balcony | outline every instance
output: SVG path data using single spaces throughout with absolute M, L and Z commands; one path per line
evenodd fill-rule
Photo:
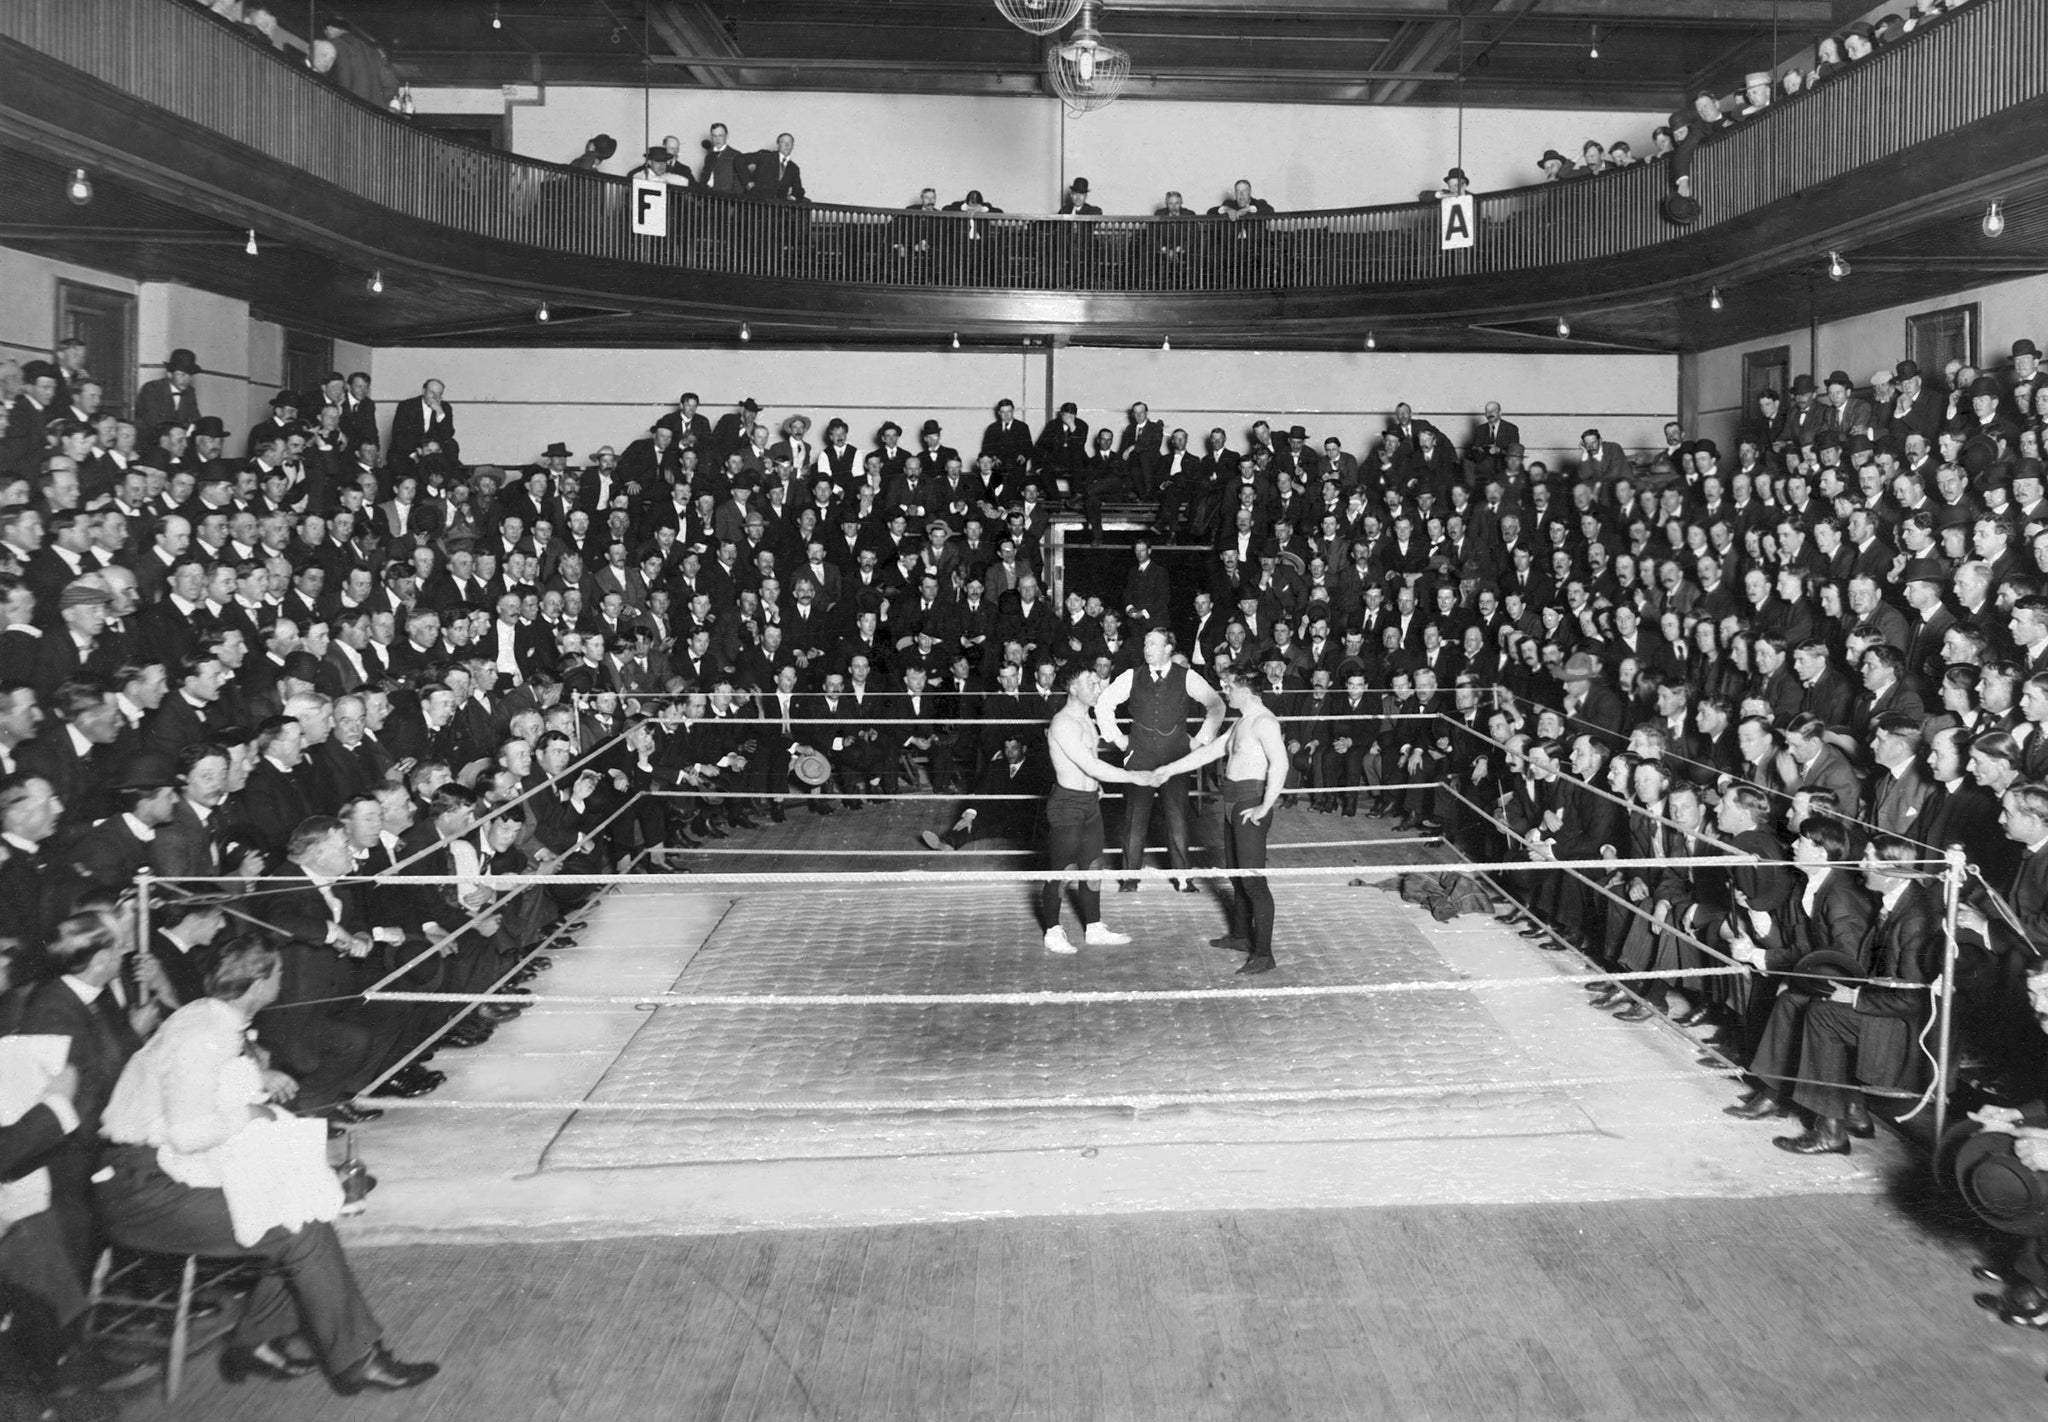
M 207 285 L 239 281 L 274 310 L 322 293 L 317 323 L 372 340 L 436 340 L 525 324 L 542 298 L 560 318 L 547 338 L 658 339 L 735 333 L 739 320 L 798 336 L 964 331 L 973 339 L 1048 337 L 1355 340 L 1369 326 L 1391 345 L 1555 348 L 1557 316 L 1572 315 L 1573 343 L 1663 349 L 1690 343 L 1688 307 L 1709 282 L 1733 288 L 1779 327 L 1816 254 L 1925 233 L 1932 254 L 1967 255 L 1968 215 L 1989 193 L 2005 200 L 2015 231 L 1987 261 L 1993 271 L 2031 264 L 2029 199 L 2048 161 L 2048 7 L 2035 0 L 1988 0 L 1699 148 L 1692 161 L 1701 218 L 1680 229 L 1659 214 L 1665 172 L 1649 164 L 1587 180 L 1480 195 L 1475 247 L 1441 251 L 1432 203 L 1286 213 L 1242 226 L 1219 219 L 930 214 L 832 204 L 771 205 L 697 194 L 672 194 L 667 237 L 633 235 L 624 180 L 449 142 L 332 89 L 203 10 L 172 0 L 12 0 L 0 10 L 0 139 L 29 161 L 90 165 L 138 203 L 46 212 L 24 182 L 0 239 L 41 250 L 97 242 L 118 261 L 153 238 L 156 270 Z M 302 260 L 291 274 L 225 262 L 202 238 L 252 227 Z M 1898 300 L 1940 267 L 1901 259 L 1856 299 Z M 368 304 L 349 275 L 373 268 L 417 300 Z M 165 210 L 190 218 L 192 241 L 171 240 Z M 146 205 L 155 215 L 146 239 L 131 218 Z M 1740 304 L 1721 329 L 1740 330 Z

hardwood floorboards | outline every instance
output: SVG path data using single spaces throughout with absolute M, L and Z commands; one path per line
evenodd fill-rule
M 2048 1411 L 2048 1338 L 2004 1328 L 1973 1306 L 1967 1268 L 1980 1254 L 1884 1197 L 1836 1195 L 1557 1205 L 1256 1211 L 1010 1220 L 544 1244 L 450 1245 L 359 1251 L 357 1266 L 401 1356 L 441 1358 L 444 1375 L 416 1394 L 343 1400 L 317 1381 L 226 1388 L 202 1359 L 176 1409 L 139 1398 L 123 1416 L 241 1422 L 537 1422 L 541 1419 L 662 1419 L 666 1422 L 997 1422 L 1320 1422 L 1598 1419 L 1709 1422 L 2038 1418 Z

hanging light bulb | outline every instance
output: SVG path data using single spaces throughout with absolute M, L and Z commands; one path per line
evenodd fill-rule
M 1096 60 L 1095 47 L 1091 44 L 1083 44 L 1077 57 L 1078 74 L 1083 87 L 1093 84 Z
M 1591 40 L 1589 48 L 1589 59 L 1597 61 L 1600 57 L 1598 33 L 1598 26 L 1594 24 L 1591 28 Z
M 536 321 L 543 324 L 549 322 L 551 318 L 551 313 L 547 302 L 543 301 L 536 310 L 535 317 Z
M 491 26 L 494 30 L 498 30 L 502 29 L 502 20 L 500 10 L 495 4 L 491 16 Z
M 1852 271 L 1850 264 L 1838 251 L 1831 250 L 1828 255 L 1827 274 L 1834 282 L 1844 280 Z
M 2003 235 L 2005 228 L 2005 221 L 2000 203 L 1994 199 L 1989 205 L 1982 220 L 1981 229 L 1985 237 L 1995 240 Z
M 956 331 L 951 338 L 951 348 L 956 351 L 961 350 L 961 339 Z
M 1724 309 L 1724 300 L 1717 285 L 1710 290 L 1709 305 L 1710 309 L 1717 312 Z
M 1556 332 L 1559 338 L 1568 339 L 1571 334 L 1571 326 L 1566 318 L 1560 317 L 1557 323 Z
M 743 342 L 748 342 L 752 339 L 749 325 L 743 322 L 739 332 L 739 339 Z
M 371 295 L 381 295 L 384 291 L 384 283 L 380 269 L 373 271 L 368 280 L 367 288 Z
M 92 201 L 94 193 L 93 187 L 86 169 L 78 168 L 73 170 L 66 188 L 66 196 L 72 204 L 82 206 L 88 204 Z
M 1172 349 L 1170 340 L 1170 336 L 1162 336 L 1161 351 L 1169 351 Z
M 1376 337 L 1374 333 L 1369 331 L 1365 339 L 1364 344 L 1365 349 L 1369 351 L 1373 351 L 1377 349 Z

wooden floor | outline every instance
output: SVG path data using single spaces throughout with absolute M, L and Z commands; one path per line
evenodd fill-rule
M 2048 1415 L 2048 1337 L 2004 1328 L 1970 1303 L 1976 1248 L 1885 1197 L 1826 1195 L 1761 1200 L 1158 1214 L 564 1243 L 364 1250 L 357 1263 L 400 1355 L 442 1359 L 444 1375 L 415 1394 L 343 1400 L 317 1380 L 225 1388 L 206 1361 L 173 1412 L 151 1397 L 123 1414 L 135 1418 L 485 1422 L 572 1418 L 736 1422 L 800 1419 L 1252 1422 L 1256 1419 L 2019 1419 Z

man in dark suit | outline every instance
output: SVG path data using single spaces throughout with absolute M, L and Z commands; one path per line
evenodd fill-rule
M 1162 421 L 1152 418 L 1148 407 L 1142 400 L 1132 406 L 1117 445 L 1117 456 L 1124 464 L 1126 477 L 1140 498 L 1152 499 L 1158 491 L 1160 473 L 1165 461 L 1164 447 L 1166 431 Z
M 1792 1099 L 1813 1115 L 1813 1126 L 1803 1133 L 1773 1141 L 1779 1148 L 1795 1154 L 1848 1154 L 1850 1136 L 1869 1136 L 1873 1128 L 1862 1094 L 1864 1088 L 1897 1090 L 1917 1081 L 1917 1039 L 1927 1019 L 1931 998 L 1926 991 L 1911 987 L 1834 985 L 1806 1014 Z M 1907 984 L 1929 984 L 1940 976 L 1944 942 L 1939 884 L 1912 866 L 1924 851 L 1905 840 L 1885 835 L 1873 843 L 1863 877 L 1867 891 L 1877 899 L 1876 928 L 1865 950 L 1868 969 L 1872 977 Z
M 255 743 L 258 755 L 238 802 L 237 826 L 249 832 L 270 854 L 272 863 L 281 861 L 297 827 L 313 813 L 299 771 L 305 752 L 303 728 L 297 720 L 279 715 L 259 726 Z
M 1831 817 L 1809 816 L 1792 847 L 1792 857 L 1803 873 L 1803 891 L 1770 919 L 1770 926 L 1753 948 L 1739 945 L 1737 955 L 1769 975 L 1799 972 L 1812 954 L 1824 952 L 1865 969 L 1878 904 L 1859 874 L 1841 864 L 1851 858 L 1851 839 L 1845 822 Z M 1749 1066 L 1758 1085 L 1729 1113 L 1745 1120 L 1787 1115 L 1785 1102 L 1792 1093 L 1790 1083 L 1802 1074 L 1801 1037 L 1808 1011 L 1825 986 L 1812 979 L 1767 977 L 1752 981 L 1750 997 L 1756 1046 Z M 1747 936 L 1755 924 L 1737 917 Z
M 1520 452 L 1521 436 L 1518 426 L 1502 417 L 1502 407 L 1498 402 L 1488 401 L 1484 408 L 1484 416 L 1475 429 L 1467 454 L 1477 484 L 1482 486 L 1489 479 L 1499 477 L 1506 469 L 1507 457 L 1511 451 Z
M 452 404 L 444 399 L 444 383 L 438 380 L 425 381 L 421 395 L 398 403 L 394 412 L 386 464 L 392 478 L 402 474 L 417 474 L 424 482 L 428 473 L 459 471 L 460 450 Z
M 1634 477 L 1634 469 L 1625 452 L 1619 445 L 1604 440 L 1598 428 L 1589 428 L 1582 433 L 1580 443 L 1582 454 L 1578 475 L 1579 482 L 1589 484 L 1601 491 L 1610 490 L 1618 479 Z
M 145 442 L 153 441 L 164 426 L 174 424 L 189 428 L 202 417 L 193 383 L 201 368 L 192 350 L 180 348 L 173 351 L 165 364 L 163 376 L 147 383 L 138 391 L 134 409 L 134 421 L 139 437 Z
M 12 938 L 31 951 L 40 947 L 46 938 L 51 919 L 46 909 L 58 876 L 53 873 L 47 847 L 57 828 L 64 808 L 47 778 L 25 770 L 0 789 L 0 831 L 4 831 L 8 857 L 0 866 L 0 936 Z
M 122 724 L 119 708 L 101 683 L 75 680 L 59 688 L 49 708 L 54 714 L 34 739 L 19 747 L 17 758 L 19 772 L 44 779 L 62 802 L 67 838 L 103 815 L 109 809 L 105 797 L 107 779 L 115 768 L 107 763 L 107 747 L 117 738 Z
M 141 1047 L 137 1022 L 147 1023 L 143 1008 L 121 1001 L 117 984 L 129 945 L 95 914 L 68 919 L 58 925 L 45 951 L 51 966 L 59 975 L 32 990 L 23 1008 L 18 1029 L 22 1034 L 63 1036 L 69 1040 L 67 1061 L 79 1074 L 73 1103 L 81 1126 L 43 1160 L 51 1175 L 52 1208 L 56 1211 L 69 1258 L 81 1280 L 90 1273 L 96 1250 L 88 1208 L 99 1120 L 128 1059 Z
M 294 1075 L 300 1084 L 296 1104 L 301 1111 L 324 1111 L 343 1123 L 372 1118 L 374 1112 L 345 1104 L 374 1075 L 393 1043 L 381 1041 L 348 1002 L 357 991 L 353 965 L 373 952 L 375 943 L 356 896 L 343 892 L 335 881 L 353 872 L 353 854 L 345 829 L 337 819 L 303 818 L 289 833 L 280 867 L 250 909 L 283 938 L 283 983 L 276 1003 L 257 1018 L 260 1036 L 279 1068 Z
M 800 203 L 807 201 L 799 164 L 793 159 L 794 137 L 786 132 L 777 136 L 774 149 L 762 151 L 748 156 L 749 177 L 748 195 L 760 200 Z

